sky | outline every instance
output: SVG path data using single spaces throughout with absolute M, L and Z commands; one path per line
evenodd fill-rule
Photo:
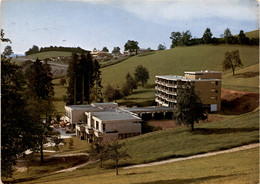
M 18 54 L 22 54 L 34 45 L 41 47 L 57 46 L 72 47 L 80 47 L 87 50 L 92 50 L 96 48 L 99 50 L 106 46 L 111 53 L 113 48 L 119 46 L 123 52 L 124 44 L 129 40 L 138 41 L 140 48 L 148 48 L 157 49 L 159 44 L 164 44 L 169 50 L 171 43 L 171 32 L 190 30 L 193 38 L 201 38 L 206 28 L 210 28 L 214 37 L 220 37 L 226 28 L 230 28 L 232 34 L 237 35 L 241 29 L 245 32 L 251 31 L 259 29 L 259 1 L 255 0 L 3 0 L 1 2 L 1 29 L 4 29 L 5 37 L 11 39 L 14 53 Z M 5 43 L 1 45 L 1 53 L 7 44 Z

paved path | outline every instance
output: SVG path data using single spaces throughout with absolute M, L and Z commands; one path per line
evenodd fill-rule
M 73 171 L 81 167 L 85 167 L 84 166 L 92 164 L 97 162 L 100 160 L 97 160 L 93 161 L 89 161 L 83 164 L 70 168 L 57 171 L 52 173 L 52 174 L 64 172 L 68 172 Z
M 251 144 L 234 148 L 226 150 L 221 151 L 211 152 L 203 154 L 200 154 L 192 156 L 181 158 L 176 158 L 160 161 L 149 163 L 147 164 L 143 164 L 135 165 L 122 168 L 124 169 L 139 168 L 143 167 L 147 167 L 151 166 L 164 164 L 167 163 L 171 163 L 181 161 L 188 160 L 196 158 L 200 158 L 212 156 L 221 154 L 234 152 L 238 151 L 245 150 L 258 147 L 260 146 L 260 143 L 254 143 L 256 144 Z

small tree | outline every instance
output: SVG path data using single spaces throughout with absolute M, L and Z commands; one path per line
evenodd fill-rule
M 102 51 L 106 52 L 110 52 L 109 51 L 107 47 L 103 47 Z
M 227 51 L 225 54 L 225 58 L 222 64 L 222 67 L 224 71 L 231 69 L 232 69 L 233 75 L 235 75 L 235 71 L 236 67 L 240 67 L 243 66 L 243 65 L 240 58 L 239 51 L 240 50 L 236 50 L 234 51 Z
M 129 85 L 126 83 L 125 82 L 122 86 L 121 91 L 121 95 L 122 93 L 123 98 L 129 96 L 131 94 L 131 90 Z
M 120 47 L 114 47 L 112 51 L 112 55 L 113 54 L 117 55 L 120 54 Z
M 165 46 L 161 44 L 158 45 L 158 50 L 166 50 L 166 46 Z
M 137 52 L 139 49 L 138 42 L 137 41 L 129 40 L 128 40 L 126 44 L 124 46 L 125 51 L 129 50 L 131 52 L 135 52 L 137 56 Z
M 109 152 L 108 157 L 109 159 L 114 160 L 116 169 L 116 175 L 118 175 L 118 165 L 120 160 L 125 159 L 128 157 L 130 157 L 127 153 L 127 152 L 124 148 L 124 144 L 122 143 L 117 142 L 119 141 L 114 141 L 109 144 L 108 145 L 108 154 Z
M 60 81 L 60 85 L 62 85 L 64 87 L 65 84 L 67 84 L 66 78 L 62 77 L 62 79 L 61 77 L 59 83 Z
M 204 44 L 208 44 L 211 43 L 213 33 L 212 35 L 210 28 L 207 28 L 204 33 L 202 39 Z
M 126 80 L 126 83 L 129 87 L 131 91 L 132 93 L 134 89 L 137 89 L 137 83 L 135 79 L 134 79 L 130 73 L 127 73 L 126 78 L 125 76 Z
M 122 98 L 122 96 L 119 90 L 119 89 L 114 88 L 114 87 L 109 84 L 108 84 L 104 91 L 104 95 L 105 97 L 108 101 L 112 101 L 114 99 L 116 103 L 116 99 L 118 99 Z
M 176 111 L 174 114 L 174 121 L 175 119 L 177 125 L 179 125 L 183 124 L 191 126 L 191 131 L 194 131 L 194 123 L 197 122 L 198 124 L 199 120 L 205 120 L 207 117 L 204 106 L 201 101 L 200 97 L 195 93 L 194 86 L 191 86 L 187 85 L 183 88 L 178 90 L 177 105 Z
M 135 68 L 135 72 L 134 76 L 135 74 L 135 79 L 137 82 L 141 82 L 143 87 L 147 82 L 149 78 L 149 74 L 148 69 L 141 65 L 140 65 Z
M 8 46 L 5 47 L 3 54 L 5 56 L 9 56 L 13 54 L 13 52 L 12 47 L 8 45 Z
M 90 149 L 90 157 L 93 159 L 100 160 L 100 166 L 102 169 L 103 165 L 102 166 L 103 161 L 104 161 L 108 159 L 108 154 L 107 145 L 108 144 L 95 142 L 91 144 Z

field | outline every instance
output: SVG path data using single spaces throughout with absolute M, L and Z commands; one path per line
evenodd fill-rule
M 121 167 L 127 165 L 145 163 L 172 158 L 183 157 L 214 151 L 218 151 L 242 145 L 259 142 L 259 111 L 255 109 L 255 111 L 245 114 L 237 116 L 225 116 L 224 120 L 207 123 L 197 124 L 195 125 L 196 131 L 190 132 L 190 127 L 181 127 L 176 129 L 154 132 L 131 138 L 121 141 L 125 142 L 126 148 L 131 158 L 120 162 Z M 93 175 L 90 173 L 96 173 L 95 176 L 100 178 L 101 180 L 96 180 L 101 182 L 103 177 L 110 176 L 115 173 L 109 169 L 112 165 L 111 161 L 106 161 L 104 164 L 106 169 L 98 169 L 99 164 L 95 164 L 86 168 L 82 168 L 76 171 L 64 174 L 52 175 L 48 178 L 44 177 L 40 181 L 52 181 L 55 177 L 59 180 L 66 179 L 74 179 L 78 182 L 84 182 L 75 176 L 86 176 Z M 14 177 L 16 180 L 20 180 L 24 178 L 37 177 L 42 177 L 44 172 L 50 173 L 61 167 L 62 165 L 59 164 L 53 169 L 48 170 L 49 165 L 30 169 L 33 170 L 28 176 L 25 171 L 21 173 L 18 172 Z M 62 148 L 62 154 L 69 153 L 86 152 L 89 148 L 89 144 L 74 137 L 74 149 L 68 149 L 68 140 L 65 148 Z M 229 172 L 225 173 L 224 170 L 219 168 L 219 172 L 224 172 L 226 177 L 218 177 L 217 173 L 212 179 L 219 181 L 218 179 L 234 179 L 237 177 L 229 176 Z M 188 170 L 189 174 L 182 177 L 199 178 L 202 176 L 193 176 L 192 170 L 200 166 L 192 167 Z M 130 170 L 139 178 L 142 174 L 141 169 Z M 204 163 L 205 158 L 198 162 L 203 163 L 203 169 L 214 167 L 214 165 L 209 166 L 207 163 Z M 152 175 L 153 175 L 154 180 L 157 176 L 155 168 L 164 166 L 155 166 L 150 168 L 151 170 L 155 169 Z M 120 173 L 120 179 L 124 182 L 129 173 L 125 175 Z M 256 169 L 256 162 L 251 158 L 247 160 L 253 163 L 252 168 Z M 179 168 L 182 170 L 187 168 L 189 166 L 177 166 L 173 166 Z M 63 169 L 74 163 L 73 162 L 63 166 Z M 167 178 L 161 178 L 161 180 L 171 180 L 174 178 Z M 140 182 L 148 182 L 148 180 L 136 180 Z M 230 167 L 222 166 L 227 171 Z M 112 177 L 113 179 L 117 180 L 118 178 Z M 256 173 L 252 174 L 255 178 Z M 120 172 L 125 173 L 126 172 L 121 170 Z M 211 172 L 208 176 L 212 176 Z M 44 171 L 40 174 L 42 169 Z M 240 157 L 235 159 L 241 159 Z M 74 180 L 70 180 L 71 183 Z M 217 162 L 221 161 L 215 160 Z
M 258 46 L 251 46 L 229 45 L 221 45 L 217 46 L 207 45 L 198 45 L 200 46 L 184 47 L 178 47 L 173 49 L 153 52 L 149 55 L 142 55 L 134 56 L 127 60 L 118 64 L 102 69 L 102 77 L 104 86 L 109 83 L 115 86 L 116 84 L 120 85 L 124 82 L 126 74 L 129 72 L 133 74 L 135 69 L 138 65 L 142 65 L 148 68 L 150 76 L 148 83 L 154 84 L 156 74 L 157 75 L 184 75 L 183 71 L 210 70 L 217 70 L 221 71 L 221 64 L 224 59 L 224 55 L 226 51 L 234 50 L 239 48 L 241 59 L 245 67 L 247 67 L 258 63 L 259 55 L 258 50 Z M 223 73 L 225 74 L 230 72 L 230 71 Z
M 253 149 L 207 157 L 207 158 L 194 159 L 180 162 L 172 163 L 149 167 L 124 170 L 120 169 L 118 176 L 115 176 L 115 171 L 113 170 L 92 168 L 94 166 L 89 166 L 72 172 L 50 175 L 30 182 L 28 181 L 25 183 L 61 183 L 65 184 L 74 183 L 83 184 L 87 183 L 92 184 L 108 184 L 112 183 L 123 184 L 133 183 L 138 184 L 153 184 L 157 183 L 164 184 L 177 184 L 198 183 L 219 184 L 217 183 L 230 184 L 259 183 L 259 161 L 258 159 L 259 151 L 258 147 Z

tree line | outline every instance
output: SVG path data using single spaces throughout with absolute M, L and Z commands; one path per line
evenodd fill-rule
M 238 35 L 239 36 L 233 36 L 229 28 L 225 29 L 224 33 L 221 36 L 221 38 L 212 37 L 213 35 L 210 29 L 211 28 L 207 28 L 201 38 L 192 38 L 191 32 L 188 30 L 184 32 L 172 32 L 170 38 L 172 41 L 171 48 L 173 48 L 179 46 L 190 46 L 202 44 L 216 44 L 214 45 L 222 44 L 232 44 L 251 45 L 259 45 L 259 38 L 250 38 L 246 36 L 243 30 L 242 29 Z M 158 49 L 162 50 L 160 44 L 158 48 Z
M 32 48 L 29 48 L 29 50 L 25 52 L 25 55 L 35 54 L 38 53 L 50 51 L 58 51 L 79 53 L 85 53 L 90 51 L 87 51 L 79 47 L 75 48 L 71 47 L 61 47 L 63 46 L 56 47 L 58 46 L 43 47 L 39 48 L 38 46 L 34 45 L 33 44 Z

